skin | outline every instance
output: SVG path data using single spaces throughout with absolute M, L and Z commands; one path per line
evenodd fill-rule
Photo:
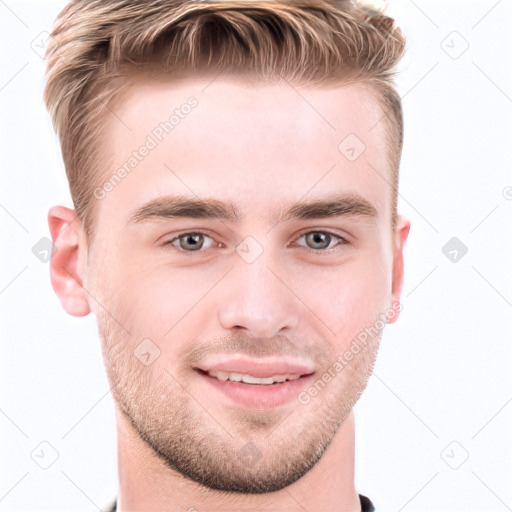
M 76 317 L 96 313 L 106 369 L 116 406 L 119 478 L 118 511 L 205 511 L 301 510 L 360 511 L 354 480 L 354 418 L 351 410 L 369 381 L 384 326 L 375 321 L 395 307 L 387 323 L 396 322 L 403 281 L 403 251 L 411 223 L 399 215 L 396 230 L 391 231 L 392 191 L 373 169 L 390 178 L 382 111 L 371 90 L 359 85 L 340 87 L 292 87 L 288 84 L 252 85 L 232 77 L 196 77 L 176 82 L 134 77 L 129 93 L 116 109 L 116 117 L 107 118 L 104 142 L 113 160 L 102 176 L 106 180 L 168 115 L 193 95 L 199 103 L 103 200 L 95 199 L 96 219 L 93 242 L 89 244 L 75 211 L 57 205 L 49 213 L 49 227 L 58 250 L 51 262 L 51 281 L 65 311 Z M 379 329 L 356 355 L 308 404 L 295 399 L 279 407 L 246 408 L 234 403 L 205 383 L 190 364 L 210 354 L 244 354 L 254 357 L 305 356 L 313 360 L 319 378 L 348 350 L 359 333 L 372 325 Z M 130 223 L 134 211 L 149 201 L 173 193 L 234 203 L 244 218 L 238 223 L 216 219 L 156 218 Z M 295 219 L 276 223 L 274 213 L 292 202 L 326 197 L 336 192 L 357 195 L 375 207 L 376 216 L 348 215 L 317 219 Z M 349 161 L 337 147 L 350 132 L 357 135 L 367 148 L 355 161 Z M 263 251 L 249 264 L 235 249 L 250 235 Z M 146 367 L 134 354 L 143 339 L 150 339 L 157 358 Z M 262 455 L 256 465 L 245 464 L 236 453 L 251 441 Z M 191 250 L 190 238 L 177 236 L 198 231 L 205 233 L 200 251 Z M 304 236 L 311 232 L 332 233 L 332 241 Z

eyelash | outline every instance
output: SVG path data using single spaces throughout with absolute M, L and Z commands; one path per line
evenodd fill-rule
M 299 246 L 309 252 L 318 255 L 328 255 L 338 251 L 340 246 L 346 245 L 350 245 L 350 242 L 341 236 L 329 231 L 319 230 L 311 230 L 301 234 L 294 242 L 309 234 L 316 233 L 326 234 L 338 239 L 340 240 L 335 246 L 328 249 L 315 249 Z M 173 246 L 172 243 L 188 235 L 202 235 L 212 239 L 207 233 L 200 231 L 183 232 L 170 240 L 166 241 L 161 245 L 164 247 L 171 246 L 175 251 L 183 253 L 190 253 L 191 255 L 198 254 L 198 255 L 203 254 L 210 249 L 205 250 L 201 249 L 196 251 L 187 251 Z

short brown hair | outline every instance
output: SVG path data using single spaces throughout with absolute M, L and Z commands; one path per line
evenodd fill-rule
M 91 238 L 93 230 L 93 190 L 101 179 L 102 150 L 101 145 L 102 116 L 120 96 L 127 72 L 148 70 L 156 64 L 162 72 L 187 71 L 191 72 L 226 71 L 273 81 L 281 76 L 294 85 L 311 85 L 359 83 L 369 84 L 381 103 L 387 127 L 393 191 L 393 227 L 395 226 L 399 167 L 403 142 L 403 119 L 400 98 L 393 85 L 394 68 L 404 52 L 405 39 L 392 18 L 383 15 L 366 16 L 348 0 L 96 0 L 73 0 L 57 16 L 47 49 L 47 77 L 44 99 L 60 141 L 65 168 L 76 213 L 82 220 L 87 238 Z

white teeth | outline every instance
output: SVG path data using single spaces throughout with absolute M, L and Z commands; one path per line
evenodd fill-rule
M 295 380 L 301 377 L 298 375 L 287 374 L 283 375 L 277 375 L 270 377 L 264 378 L 260 378 L 254 377 L 250 375 L 245 374 L 241 374 L 233 372 L 212 371 L 207 373 L 209 375 L 223 381 L 229 380 L 233 382 L 243 382 L 249 384 L 258 384 L 269 385 L 275 382 L 284 382 L 287 380 Z

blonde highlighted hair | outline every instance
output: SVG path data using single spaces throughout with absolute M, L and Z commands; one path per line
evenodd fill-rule
M 349 0 L 73 0 L 65 7 L 56 19 L 47 48 L 47 77 L 44 99 L 60 141 L 65 168 L 75 209 L 83 223 L 88 240 L 92 235 L 95 209 L 93 191 L 103 178 L 106 148 L 101 145 L 104 116 L 120 98 L 130 72 L 143 72 L 157 69 L 159 73 L 201 72 L 223 72 L 241 74 L 249 80 L 272 81 L 283 77 L 291 84 L 316 86 L 353 83 L 363 83 L 371 86 L 382 107 L 387 130 L 393 194 L 393 226 L 396 221 L 398 174 L 403 142 L 403 121 L 400 97 L 394 87 L 394 69 L 404 51 L 405 39 L 393 19 L 386 16 L 367 16 Z

